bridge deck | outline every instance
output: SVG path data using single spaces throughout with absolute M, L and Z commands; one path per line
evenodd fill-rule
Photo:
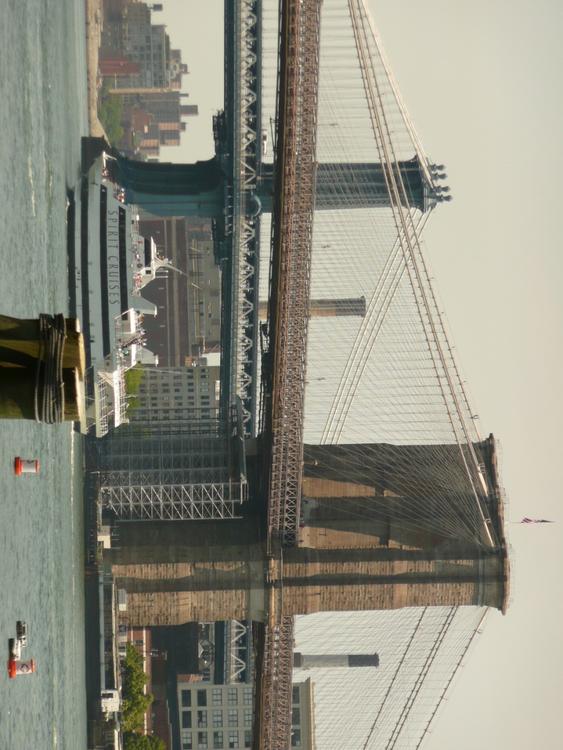
M 303 426 L 314 202 L 315 196 L 317 109 L 319 56 L 320 0 L 283 0 L 281 7 L 281 31 L 275 199 L 273 209 L 273 246 L 269 311 L 270 347 L 268 400 L 266 404 L 265 431 L 272 436 L 269 447 L 268 512 L 268 542 L 271 559 L 270 572 L 271 591 L 261 659 L 259 700 L 256 713 L 255 746 L 264 750 L 285 749 L 290 745 L 293 618 L 283 616 L 283 590 L 279 579 L 277 559 L 285 545 L 294 544 L 298 528 L 303 456 Z

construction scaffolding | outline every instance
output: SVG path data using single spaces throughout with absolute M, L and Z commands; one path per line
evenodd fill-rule
M 121 520 L 206 520 L 238 517 L 248 497 L 244 443 L 239 409 L 233 408 L 227 420 L 220 417 L 188 423 L 170 422 L 138 422 L 121 427 L 101 442 L 98 454 L 98 497 L 103 508 Z

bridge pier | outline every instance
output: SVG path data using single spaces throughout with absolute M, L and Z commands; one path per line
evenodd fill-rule
M 457 446 L 363 446 L 357 466 L 341 464 L 342 452 L 353 446 L 306 446 L 303 491 L 307 496 L 305 518 L 297 546 L 281 550 L 266 546 L 265 523 L 257 512 L 238 519 L 191 522 L 128 522 L 119 524 L 120 548 L 108 552 L 118 586 L 128 591 L 128 610 L 123 619 L 132 625 L 174 625 L 197 620 L 248 619 L 267 621 L 273 593 L 283 591 L 281 616 L 289 616 L 324 611 L 344 611 L 438 605 L 445 606 L 470 605 L 506 608 L 508 577 L 507 551 L 502 534 L 502 510 L 497 501 L 493 438 L 480 447 L 488 463 L 487 479 L 491 487 L 488 511 L 499 534 L 499 541 L 492 546 L 477 534 L 464 536 L 440 528 L 439 473 L 430 467 L 411 470 L 410 478 L 398 470 L 402 459 L 406 462 L 412 452 L 442 448 L 442 462 L 447 455 L 454 466 Z M 455 472 L 452 487 L 452 509 L 457 502 Z M 407 485 L 421 495 L 401 495 Z M 413 525 L 413 505 L 423 510 Z M 357 513 L 356 501 L 366 502 L 363 512 Z M 365 459 L 372 452 L 371 471 Z
M 263 620 L 265 616 L 265 581 L 267 574 L 266 547 L 259 518 L 253 515 L 242 519 L 233 519 L 217 522 L 127 522 L 119 524 L 119 547 L 107 552 L 118 586 L 128 591 L 128 609 L 123 619 L 132 624 L 173 625 L 187 622 L 232 619 L 248 619 Z
M 463 518 L 457 506 L 476 508 L 457 445 L 397 446 L 387 444 L 305 446 L 303 492 L 305 499 L 303 521 L 296 546 L 282 549 L 274 538 L 267 546 L 261 496 L 263 489 L 256 487 L 245 517 L 211 521 L 132 521 L 119 523 L 120 547 L 108 552 L 117 585 L 129 592 L 126 618 L 131 625 L 171 625 L 200 620 L 242 619 L 267 620 L 272 593 L 283 590 L 283 612 L 287 616 L 323 611 L 344 611 L 439 605 L 506 606 L 508 579 L 507 551 L 502 532 L 502 506 L 499 501 L 494 437 L 473 446 L 482 459 L 489 490 L 486 509 L 496 542 L 492 545 L 473 517 Z M 444 466 L 449 483 L 444 493 Z
M 226 521 L 214 525 L 229 527 L 228 533 L 220 535 L 231 540 L 217 545 L 215 533 L 206 538 L 203 522 L 191 530 L 183 528 L 162 528 L 164 524 L 142 524 L 138 544 L 129 545 L 130 531 L 121 526 L 122 548 L 111 552 L 112 568 L 118 587 L 128 591 L 128 608 L 124 619 L 131 625 L 174 625 L 192 621 L 232 619 L 266 620 L 269 589 L 283 586 L 283 616 L 326 611 L 345 611 L 423 606 L 479 605 L 503 608 L 507 575 L 505 554 L 496 550 L 488 552 L 475 546 L 450 544 L 431 550 L 418 550 L 381 547 L 332 549 L 301 547 L 285 550 L 282 560 L 268 559 L 265 543 L 253 534 L 253 524 L 247 518 L 244 522 Z M 147 543 L 141 541 L 143 537 L 154 537 Z
M 266 547 L 258 518 L 250 516 L 243 519 L 235 519 L 218 522 L 131 522 L 119 524 L 119 547 L 109 551 L 108 557 L 118 586 L 128 592 L 128 607 L 123 619 L 131 624 L 172 625 L 209 620 L 247 619 L 264 620 L 266 607 L 264 582 L 267 574 Z

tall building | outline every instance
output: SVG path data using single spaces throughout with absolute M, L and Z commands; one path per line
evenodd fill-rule
M 106 9 L 102 34 L 101 59 L 105 59 L 119 52 L 132 62 L 137 63 L 139 68 L 137 73 L 122 77 L 113 83 L 120 88 L 167 88 L 180 90 L 183 76 L 188 73 L 188 66 L 183 63 L 180 50 L 171 48 L 170 41 L 165 25 L 152 23 L 151 12 L 154 8 L 142 2 L 130 2 Z
M 138 63 L 140 67 L 139 75 L 121 81 L 119 86 L 160 87 L 168 86 L 169 81 L 169 61 L 170 49 L 169 40 L 163 25 L 151 25 L 151 10 L 145 3 L 132 3 L 125 9 L 121 22 L 121 38 L 125 54 L 133 61 Z
M 251 624 L 247 622 L 226 621 L 214 623 L 203 623 L 199 625 L 200 636 L 198 647 L 200 658 L 201 680 L 194 682 L 192 676 L 178 676 L 177 691 L 179 714 L 179 735 L 182 750 L 236 750 L 252 747 L 252 727 L 254 716 L 254 690 L 253 686 L 254 668 Z
M 121 94 L 124 108 L 124 124 L 134 130 L 134 143 L 132 149 L 148 156 L 158 155 L 160 146 L 180 144 L 181 133 L 186 131 L 186 122 L 182 119 L 199 114 L 197 105 L 186 105 L 181 103 L 181 97 L 188 95 L 175 90 L 153 91 L 145 91 L 139 90 L 134 92 Z M 140 111 L 148 119 L 148 123 L 140 130 L 134 128 L 135 118 Z M 154 154 L 148 152 L 152 148 L 156 149 Z
M 253 686 L 244 684 L 228 685 L 216 685 L 212 683 L 192 683 L 179 681 L 177 686 L 180 718 L 180 737 L 182 750 L 236 750 L 252 747 L 253 701 Z
M 208 365 L 207 360 L 203 358 L 194 362 L 193 366 L 171 368 L 145 367 L 137 396 L 138 406 L 129 409 L 130 421 L 182 423 L 192 423 L 199 420 L 207 420 L 217 415 L 219 406 L 219 392 L 220 384 L 219 365 Z
M 201 681 L 198 675 L 178 675 L 177 687 L 178 709 L 178 736 L 181 750 L 239 750 L 252 747 L 254 710 L 254 664 L 252 660 L 250 623 L 241 623 L 234 620 L 214 623 L 200 623 L 200 649 Z M 314 700 L 312 679 L 298 679 L 293 683 L 291 714 L 291 747 L 303 750 L 315 750 Z M 246 669 L 237 676 L 229 675 L 229 647 L 238 642 L 241 646 L 237 657 L 240 663 L 245 663 Z
M 126 132 L 120 146 L 128 153 L 157 158 L 162 145 L 180 145 L 181 133 L 187 128 L 183 118 L 195 114 L 192 104 L 188 111 L 180 102 L 180 92 L 184 75 L 188 74 L 188 67 L 183 61 L 180 49 L 172 49 L 165 25 L 151 24 L 151 13 L 160 6 L 126 1 L 106 3 L 99 64 L 105 86 L 114 94 L 122 90 L 123 110 L 122 124 Z M 140 131 L 134 127 L 139 111 L 149 118 Z

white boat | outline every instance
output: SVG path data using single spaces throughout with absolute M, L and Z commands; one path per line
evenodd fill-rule
M 16 638 L 20 643 L 22 647 L 27 647 L 27 627 L 26 622 L 18 620 L 16 623 Z
M 22 649 L 27 647 L 27 624 L 23 621 L 17 621 L 16 626 L 16 637 L 8 639 L 8 656 L 7 669 L 9 678 L 13 679 L 20 675 L 31 674 L 35 673 L 36 669 L 35 659 L 27 660 L 22 660 Z
M 143 321 L 144 315 L 156 315 L 156 306 L 142 297 L 142 289 L 155 278 L 159 269 L 170 267 L 168 260 L 159 256 L 154 241 L 139 234 L 137 208 L 124 203 L 123 189 L 111 180 L 107 166 L 108 156 L 103 152 L 93 163 L 83 178 L 77 196 L 77 204 L 74 216 L 74 253 L 71 262 L 71 299 L 75 301 L 76 313 L 81 322 L 84 335 L 87 365 L 86 378 L 86 430 L 99 437 L 127 421 L 127 399 L 124 374 L 138 363 L 157 364 L 157 357 L 145 347 Z

